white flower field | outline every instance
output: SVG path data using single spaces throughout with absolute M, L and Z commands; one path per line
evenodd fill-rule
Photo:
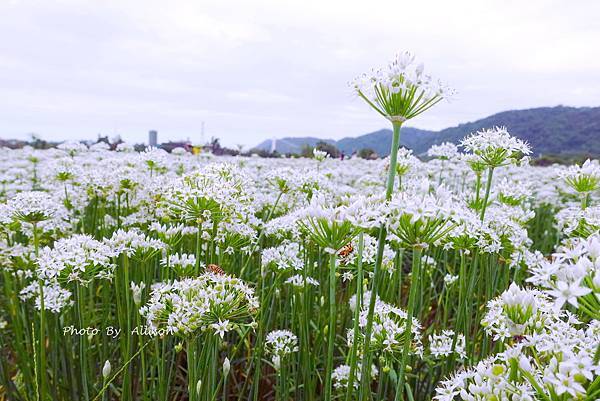
M 529 146 L 499 126 L 471 134 L 458 146 L 448 143 L 432 147 L 425 162 L 398 146 L 402 124 L 444 100 L 452 92 L 426 75 L 410 54 L 401 54 L 390 66 L 359 78 L 353 85 L 358 95 L 394 126 L 391 156 L 382 160 L 332 159 L 317 151 L 312 159 L 237 157 L 216 157 L 150 148 L 141 154 L 122 147 L 118 152 L 69 142 L 51 150 L 0 149 L 0 400 L 114 400 L 137 401 L 172 400 L 361 400 L 491 400 L 599 400 L 600 391 L 600 163 L 591 160 L 580 166 L 531 167 L 528 163 Z

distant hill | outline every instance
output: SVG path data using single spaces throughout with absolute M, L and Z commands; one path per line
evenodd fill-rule
M 506 111 L 475 121 L 437 131 L 430 131 L 404 126 L 401 132 L 401 145 L 413 150 L 415 154 L 424 154 L 431 145 L 448 141 L 456 143 L 470 133 L 485 128 L 497 126 L 506 126 L 511 134 L 530 143 L 535 155 L 546 154 L 583 154 L 600 155 L 600 107 L 581 107 L 581 108 L 559 106 L 529 109 Z M 366 148 L 371 148 L 381 156 L 387 155 L 391 146 L 391 129 L 383 129 L 354 138 L 348 137 L 337 141 L 312 137 L 297 138 L 289 137 L 276 140 L 276 150 L 281 153 L 299 153 L 305 145 L 313 146 L 321 140 L 335 145 L 347 154 Z M 266 140 L 255 148 L 270 151 L 272 140 Z

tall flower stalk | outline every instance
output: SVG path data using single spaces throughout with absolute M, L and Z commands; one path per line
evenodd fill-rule
M 452 94 L 453 91 L 424 73 L 424 64 L 415 64 L 415 57 L 407 51 L 399 55 L 387 66 L 362 75 L 355 80 L 352 85 L 358 96 L 367 102 L 373 109 L 392 123 L 393 132 L 386 188 L 386 201 L 391 200 L 394 187 L 398 150 L 400 142 L 400 130 L 404 122 L 421 114 Z M 386 226 L 382 224 L 379 231 L 376 262 L 371 287 L 371 294 L 364 341 L 360 391 L 362 393 L 360 399 L 365 399 L 367 395 L 367 387 L 370 380 L 371 354 L 369 350 L 372 332 L 375 303 L 380 280 L 382 259 L 386 240 Z
M 372 355 L 369 351 L 373 326 L 373 321 L 374 311 L 381 272 L 382 259 L 386 240 L 386 228 L 383 222 L 379 229 L 376 261 L 371 286 L 371 291 L 363 347 L 363 354 L 361 366 L 361 380 L 360 391 L 361 393 L 360 400 L 367 396 L 366 389 L 371 380 L 370 376 L 371 372 L 370 366 L 371 366 Z M 394 183 L 396 170 L 397 155 L 400 137 L 401 122 L 393 122 L 393 132 L 392 145 L 386 191 L 386 201 L 391 200 L 394 187 Z
M 403 393 L 405 381 L 405 372 L 409 354 L 412 344 L 412 324 L 415 311 L 417 292 L 419 290 L 420 284 L 416 279 L 420 277 L 421 265 L 421 260 L 422 250 L 420 245 L 415 245 L 413 249 L 411 273 L 411 285 L 409 295 L 409 301 L 408 305 L 405 332 L 406 337 L 400 360 L 400 365 L 397 380 L 396 392 L 395 397 L 395 401 L 403 400 Z
M 331 393 L 332 389 L 331 380 L 331 373 L 333 370 L 333 359 L 335 339 L 337 315 L 336 314 L 336 266 L 337 258 L 335 254 L 331 254 L 329 257 L 329 292 L 328 296 L 329 302 L 329 318 L 327 327 L 328 329 L 328 342 L 326 362 L 325 390 L 324 399 L 327 401 L 331 400 Z
M 287 330 L 276 330 L 269 333 L 266 338 L 265 344 L 267 349 L 267 353 L 270 354 L 273 366 L 277 372 L 276 401 L 287 401 L 289 395 L 288 384 L 289 360 L 288 362 L 289 355 L 298 351 L 298 339 L 293 333 Z
M 487 169 L 487 177 L 484 198 L 480 204 L 477 200 L 475 206 L 480 208 L 480 221 L 484 220 L 487 207 L 489 203 L 489 198 L 492 186 L 492 181 L 494 170 L 499 167 L 511 164 L 519 164 L 523 162 L 522 159 L 531 153 L 531 149 L 527 143 L 510 135 L 505 127 L 494 127 L 496 128 L 482 130 L 474 133 L 462 140 L 461 144 L 464 148 L 472 153 L 472 159 L 469 161 L 476 172 L 480 172 L 482 167 Z M 479 188 L 477 188 L 477 196 L 479 196 Z M 478 175 L 478 186 L 480 182 L 480 178 Z
M 146 318 L 149 326 L 155 335 L 175 334 L 184 339 L 186 343 L 188 374 L 188 396 L 191 401 L 211 401 L 217 394 L 216 370 L 219 344 L 227 332 L 254 326 L 254 316 L 259 306 L 258 300 L 254 295 L 254 291 L 239 279 L 223 274 L 207 272 L 194 279 L 185 279 L 157 287 L 153 290 L 149 302 L 139 310 Z M 203 341 L 200 348 L 200 337 Z
M 40 224 L 51 218 L 56 211 L 52 206 L 52 203 L 47 194 L 42 192 L 24 192 L 16 196 L 7 206 L 14 219 L 32 228 L 33 248 L 35 260 L 39 257 L 40 241 Z M 38 277 L 37 284 L 39 300 L 39 324 L 37 332 L 37 350 L 34 351 L 36 364 L 35 372 L 36 374 L 36 391 L 39 400 L 44 401 L 47 399 L 47 377 L 46 372 L 47 368 L 46 359 L 46 309 L 44 291 L 44 283 L 43 278 Z M 36 171 L 38 162 L 37 158 L 31 157 L 30 159 L 34 164 L 34 188 L 37 183 Z M 33 326 L 35 331 L 35 323 Z

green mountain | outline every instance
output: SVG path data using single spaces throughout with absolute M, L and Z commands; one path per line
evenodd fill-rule
M 431 145 L 446 142 L 457 143 L 468 134 L 484 128 L 490 128 L 496 126 L 506 126 L 511 134 L 528 142 L 532 147 L 535 157 L 544 154 L 581 154 L 600 155 L 600 107 L 570 107 L 559 106 L 506 111 L 482 119 L 437 131 L 429 131 L 405 126 L 401 132 L 401 145 L 413 150 L 415 154 L 424 154 Z M 381 156 L 387 155 L 391 146 L 391 129 L 384 129 L 353 138 L 349 137 L 340 140 L 322 139 L 311 137 L 277 139 L 276 150 L 281 153 L 299 153 L 304 145 L 313 146 L 319 141 L 324 141 L 335 145 L 347 154 L 366 148 L 371 148 Z M 268 140 L 258 145 L 255 149 L 271 150 L 272 141 Z

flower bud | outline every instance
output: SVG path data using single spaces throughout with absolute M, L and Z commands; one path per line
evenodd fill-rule
M 111 365 L 108 359 L 106 361 L 103 367 L 102 372 L 103 377 L 105 380 L 110 376 L 111 370 Z
M 145 288 L 145 283 L 141 281 L 139 285 L 134 283 L 135 282 L 131 282 L 131 288 L 133 295 L 133 299 L 136 306 L 139 306 L 141 303 L 142 292 Z
M 229 361 L 228 357 L 225 357 L 223 364 L 223 375 L 226 376 L 229 374 L 231 366 L 230 363 L 230 359 Z

